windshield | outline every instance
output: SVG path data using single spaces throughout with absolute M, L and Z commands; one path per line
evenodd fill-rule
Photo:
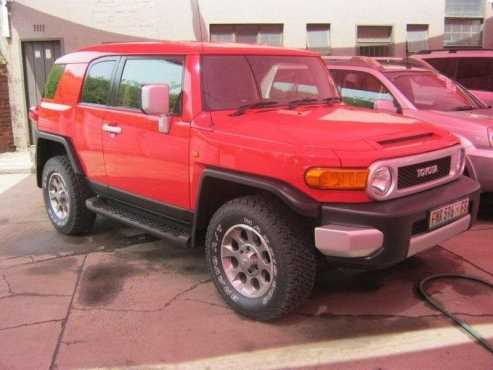
M 418 109 L 429 110 L 452 111 L 467 110 L 479 108 L 478 104 L 470 97 L 454 82 L 444 77 L 435 74 L 431 72 L 409 73 L 404 73 L 400 72 L 395 74 L 389 73 L 390 78 L 396 86 Z
M 222 56 L 204 56 L 202 60 L 204 109 L 209 110 L 223 110 L 238 109 L 239 107 L 260 102 L 273 102 L 280 105 L 301 99 L 323 99 L 339 97 L 326 68 L 318 57 L 278 56 Z

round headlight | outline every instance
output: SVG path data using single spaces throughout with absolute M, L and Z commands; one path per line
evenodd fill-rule
M 370 190 L 375 194 L 379 196 L 385 196 L 389 191 L 392 185 L 392 175 L 391 171 L 389 167 L 380 167 L 373 172 L 370 179 L 369 184 Z

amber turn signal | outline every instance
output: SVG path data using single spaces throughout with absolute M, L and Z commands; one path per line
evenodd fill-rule
M 349 169 L 327 168 L 310 168 L 305 174 L 305 181 L 308 186 L 314 188 L 328 190 L 360 190 L 366 188 L 368 177 L 368 170 L 364 169 Z

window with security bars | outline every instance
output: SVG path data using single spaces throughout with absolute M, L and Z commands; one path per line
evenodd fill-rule
M 482 46 L 482 19 L 454 18 L 447 18 L 445 21 L 444 46 Z
M 381 57 L 392 56 L 393 54 L 392 27 L 390 26 L 357 26 L 357 45 L 358 55 L 374 57 Z
M 419 51 L 428 49 L 428 25 L 407 25 L 407 51 L 410 53 L 415 53 Z
M 320 53 L 323 55 L 330 55 L 330 24 L 307 24 L 307 49 L 315 51 Z
M 485 0 L 446 0 L 446 17 L 473 17 L 480 18 L 484 17 L 484 12 Z
M 259 44 L 275 46 L 282 46 L 283 40 L 283 24 L 210 24 L 210 42 L 232 42 L 252 44 Z

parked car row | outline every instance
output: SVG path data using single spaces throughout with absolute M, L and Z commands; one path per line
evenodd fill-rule
M 470 49 L 454 49 L 423 51 L 412 57 L 427 62 L 443 74 L 458 82 L 489 105 L 493 105 L 493 49 Z
M 388 58 L 344 57 L 342 58 L 326 58 L 325 60 L 343 101 L 351 105 L 395 113 L 430 123 L 452 132 L 460 138 L 467 154 L 466 174 L 479 181 L 484 192 L 493 192 L 493 109 L 462 86 L 418 60 L 402 58 Z
M 389 267 L 471 228 L 479 208 L 480 185 L 475 180 L 463 175 L 467 157 L 461 141 L 446 129 L 456 125 L 469 127 L 458 132 L 469 145 L 468 175 L 478 172 L 477 179 L 489 183 L 487 160 L 492 137 L 487 138 L 487 107 L 455 83 L 423 67 L 363 59 L 348 59 L 328 64 L 337 84 L 333 83 L 319 54 L 307 51 L 250 45 L 162 42 L 95 45 L 59 58 L 49 76 L 42 103 L 29 111 L 37 129 L 36 167 L 38 185 L 42 190 L 48 216 L 57 231 L 71 235 L 90 232 L 97 214 L 115 219 L 183 246 L 204 247 L 211 278 L 222 297 L 235 311 L 257 320 L 271 320 L 297 308 L 308 296 L 314 286 L 319 259 L 327 259 L 341 266 L 374 269 Z

